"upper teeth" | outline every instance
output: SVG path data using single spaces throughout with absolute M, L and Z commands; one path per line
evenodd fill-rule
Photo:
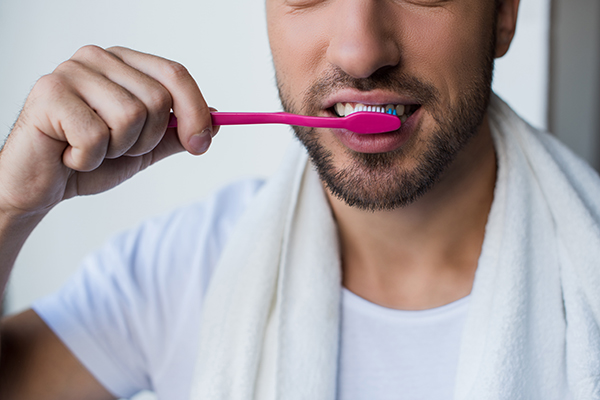
M 361 111 L 386 113 L 399 116 L 404 122 L 408 118 L 408 114 L 410 110 L 410 106 L 400 105 L 395 105 L 391 104 L 383 106 L 384 105 L 366 105 L 359 103 L 336 103 L 335 106 L 336 113 L 341 117 L 347 116 L 353 113 Z

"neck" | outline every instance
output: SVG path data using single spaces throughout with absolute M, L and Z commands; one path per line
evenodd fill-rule
M 343 277 L 343 285 L 352 292 L 376 304 L 395 309 L 418 310 L 433 308 L 455 301 L 470 294 L 484 237 L 485 227 L 493 199 L 493 194 L 496 178 L 496 159 L 487 116 L 477 134 L 458 155 L 443 176 L 427 194 L 408 206 L 391 211 L 371 212 L 350 207 L 329 193 L 329 198 L 338 227 L 341 245 Z

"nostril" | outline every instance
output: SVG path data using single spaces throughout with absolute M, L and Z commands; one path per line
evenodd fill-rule
M 346 74 L 356 79 L 365 79 L 377 74 L 387 75 L 400 64 L 400 53 L 395 43 L 389 43 L 390 39 L 376 37 L 373 34 L 360 37 L 356 35 L 350 35 L 339 38 L 332 39 L 327 50 L 327 57 L 329 62 L 340 69 Z

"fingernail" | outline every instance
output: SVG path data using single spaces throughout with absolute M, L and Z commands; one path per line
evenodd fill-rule
M 202 154 L 206 152 L 210 146 L 212 139 L 212 130 L 208 128 L 199 134 L 193 135 L 190 139 L 188 143 L 194 153 L 198 155 Z

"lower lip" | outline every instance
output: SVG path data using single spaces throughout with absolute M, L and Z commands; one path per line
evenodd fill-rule
M 419 109 L 403 124 L 399 130 L 393 132 L 377 134 L 360 134 L 343 129 L 331 129 L 335 135 L 342 143 L 346 147 L 356 152 L 363 153 L 384 153 L 396 150 L 406 143 L 413 133 L 416 119 L 420 113 L 421 109 Z

